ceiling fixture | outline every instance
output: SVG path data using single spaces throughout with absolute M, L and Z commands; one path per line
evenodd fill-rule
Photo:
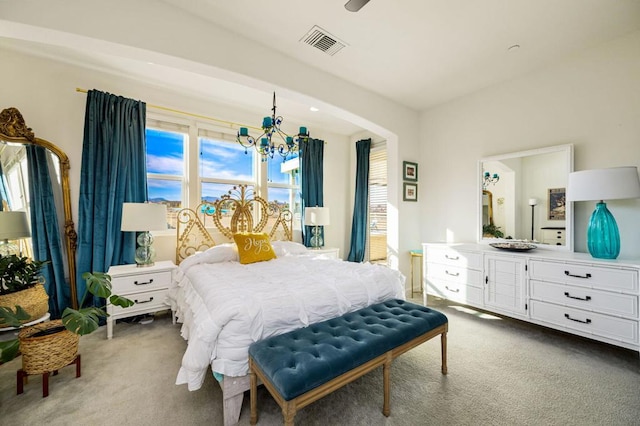
M 500 178 L 498 174 L 496 173 L 495 172 L 492 176 L 491 173 L 487 171 L 487 172 L 484 173 L 483 180 L 483 190 L 487 190 L 486 189 L 490 183 L 494 185 L 498 182 Z
M 369 2 L 369 0 L 349 0 L 345 5 L 345 7 L 348 11 L 355 12 L 359 11 L 361 8 Z
M 340 50 L 347 46 L 347 44 L 325 30 L 315 24 L 300 40 L 301 41 L 331 56 L 335 55 Z
M 261 161 L 266 161 L 270 158 L 272 159 L 276 153 L 283 157 L 283 161 L 286 161 L 288 156 L 298 151 L 301 142 L 308 139 L 309 133 L 306 127 L 300 126 L 298 135 L 290 136 L 280 129 L 283 118 L 276 114 L 276 95 L 274 91 L 273 100 L 272 115 L 263 118 L 262 127 L 263 133 L 256 138 L 249 135 L 247 127 L 242 127 L 238 130 L 237 137 L 237 142 L 241 144 L 245 149 L 245 154 L 248 153 L 248 149 L 252 147 L 262 156 Z

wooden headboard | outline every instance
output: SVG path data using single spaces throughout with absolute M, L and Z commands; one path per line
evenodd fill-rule
M 177 231 L 176 264 L 180 263 L 185 258 L 199 251 L 203 251 L 216 245 L 214 237 L 209 230 L 217 231 L 216 238 L 223 242 L 232 242 L 234 233 L 245 232 L 267 233 L 272 240 L 292 240 L 292 229 L 293 215 L 291 211 L 276 203 L 269 203 L 260 196 L 254 195 L 253 189 L 245 185 L 236 185 L 219 199 L 213 203 L 203 202 L 194 210 L 187 208 L 179 210 L 177 217 Z

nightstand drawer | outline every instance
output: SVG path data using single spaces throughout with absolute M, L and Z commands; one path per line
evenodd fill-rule
M 123 316 L 129 316 L 139 311 L 142 312 L 153 312 L 165 309 L 169 307 L 165 302 L 168 293 L 168 289 L 160 289 L 146 292 L 140 292 L 127 297 L 134 302 L 133 306 L 127 308 L 111 305 L 108 306 L 109 310 L 109 314 L 115 316 L 116 318 L 121 314 L 127 313 Z
M 116 278 L 112 278 L 112 285 L 114 293 L 124 295 L 131 293 L 135 293 L 153 290 L 156 289 L 168 288 L 171 281 L 171 271 L 161 271 L 157 272 L 142 273 L 135 275 L 120 276 Z

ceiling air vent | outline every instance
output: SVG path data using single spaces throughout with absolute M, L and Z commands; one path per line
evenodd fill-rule
M 348 45 L 321 28 L 315 25 L 300 41 L 312 46 L 332 56 L 334 55 L 343 48 Z

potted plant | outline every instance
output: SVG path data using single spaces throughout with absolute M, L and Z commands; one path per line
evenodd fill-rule
M 34 260 L 14 254 L 8 255 L 0 255 L 0 306 L 21 306 L 28 316 L 22 320 L 22 324 L 30 319 L 36 319 L 41 317 L 47 313 L 49 308 L 48 303 L 48 296 L 44 288 L 44 278 L 40 273 L 41 268 L 50 261 L 38 261 Z M 0 328 L 11 326 L 0 318 Z
M 14 358 L 20 349 L 23 354 L 23 369 L 30 374 L 39 374 L 30 372 L 29 368 L 25 368 L 25 358 L 28 362 L 31 356 L 29 352 L 33 347 L 38 352 L 42 352 L 44 357 L 52 358 L 51 351 L 46 348 L 42 349 L 42 345 L 55 345 L 57 340 L 62 344 L 66 345 L 64 359 L 56 361 L 42 361 L 57 364 L 55 369 L 50 364 L 47 371 L 53 371 L 68 364 L 76 356 L 79 336 L 89 334 L 99 327 L 100 318 L 104 318 L 108 315 L 104 308 L 92 306 L 78 309 L 66 308 L 63 313 L 61 320 L 57 320 L 35 325 L 24 329 L 19 333 L 19 339 L 6 342 L 0 342 L 0 361 L 5 362 Z M 124 297 L 111 293 L 111 276 L 105 273 L 94 273 L 86 272 L 82 276 L 86 283 L 86 289 L 80 305 L 81 307 L 90 294 L 101 298 L 108 299 L 111 304 L 125 308 L 132 306 L 134 302 Z M 28 314 L 19 305 L 14 308 L 6 307 L 0 307 L 0 319 L 4 319 L 10 326 L 21 327 L 24 320 L 29 318 Z M 70 357 L 69 361 L 62 363 Z

